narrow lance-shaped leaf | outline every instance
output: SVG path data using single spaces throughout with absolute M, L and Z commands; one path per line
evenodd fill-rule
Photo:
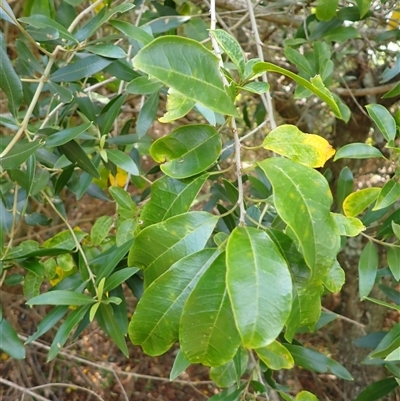
M 137 166 L 131 157 L 127 155 L 123 152 L 119 150 L 115 149 L 108 149 L 106 150 L 109 160 L 112 162 L 123 170 L 132 175 L 136 175 L 137 176 L 140 174 Z
M 180 340 L 181 348 L 187 358 L 193 363 L 199 363 L 210 366 L 220 366 L 232 359 L 236 353 L 240 343 L 240 339 L 235 324 L 225 282 L 226 270 L 225 255 L 221 254 L 211 265 L 201 277 L 185 303 L 180 323 Z
M 18 143 L 14 145 L 12 149 L 4 157 L 0 157 L 0 166 L 5 170 L 13 169 L 18 168 L 33 154 L 41 147 L 43 146 L 43 142 L 38 140 L 34 140 L 36 141 L 28 142 Z
M 253 228 L 236 227 L 228 240 L 226 254 L 227 258 L 227 286 L 235 320 L 243 345 L 247 348 L 259 348 L 267 345 L 274 341 L 281 331 L 289 315 L 292 303 L 292 283 L 288 267 L 285 260 L 270 237 L 263 231 Z
M 66 143 L 80 135 L 85 132 L 91 127 L 92 123 L 88 123 L 75 127 L 74 127 L 59 131 L 53 134 L 46 139 L 46 145 L 50 147 L 54 147 L 62 145 Z
M 330 213 L 330 209 L 333 201 L 329 186 L 325 178 L 315 170 L 283 158 L 272 158 L 258 163 L 272 184 L 274 191 L 274 204 L 281 218 L 293 231 L 301 246 L 305 260 L 312 272 L 312 279 L 319 281 L 325 276 L 334 263 L 340 247 L 340 237 L 336 223 Z M 322 237 L 321 232 L 325 233 Z
M 27 304 L 31 306 L 32 305 L 83 305 L 94 303 L 93 299 L 86 295 L 72 291 L 60 290 L 53 290 L 34 297 L 27 301 Z
M 379 259 L 377 251 L 373 243 L 369 241 L 364 248 L 361 254 L 358 267 L 359 275 L 359 290 L 360 298 L 362 299 L 368 296 L 375 282 L 376 275 L 379 263 Z
M 11 358 L 18 359 L 25 359 L 25 348 L 20 339 L 19 339 L 17 334 L 8 321 L 4 317 L 0 321 L 0 349 L 4 352 L 8 354 Z
M 134 66 L 143 71 L 156 78 L 168 86 L 173 88 L 188 98 L 200 103 L 215 111 L 225 114 L 237 116 L 237 112 L 232 100 L 225 90 L 222 83 L 218 68 L 218 58 L 201 44 L 193 40 L 185 38 L 173 36 L 164 36 L 156 39 L 140 50 L 136 57 L 133 60 Z

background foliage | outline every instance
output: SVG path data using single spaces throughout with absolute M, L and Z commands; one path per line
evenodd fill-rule
M 125 357 L 130 355 L 127 339 L 155 358 L 174 347 L 177 355 L 169 378 L 175 379 L 193 363 L 208 366 L 211 379 L 220 389 L 211 400 L 278 399 L 290 400 L 347 399 L 356 401 L 398 397 L 400 350 L 399 336 L 400 224 L 399 142 L 400 100 L 399 11 L 394 1 L 271 1 L 258 3 L 230 1 L 205 2 L 33 1 L 8 3 L 1 0 L 0 87 L 5 96 L 1 104 L 1 272 L 0 346 L 4 363 L 25 358 L 30 347 L 40 347 L 39 337 L 49 341 L 47 363 L 61 357 L 63 346 L 100 327 Z M 317 388 L 292 385 L 297 367 L 340 379 L 333 394 Z M 336 362 L 326 341 L 315 341 L 328 324 L 342 329 L 332 340 Z M 20 386 L 6 373 L 0 380 L 12 390 L 32 395 L 33 385 Z M 20 327 L 24 314 L 32 320 L 32 310 L 40 311 L 27 332 Z M 94 203 L 87 225 L 75 215 Z M 56 399 L 54 394 L 44 393 L 36 399 Z M 121 400 L 129 396 L 122 386 Z

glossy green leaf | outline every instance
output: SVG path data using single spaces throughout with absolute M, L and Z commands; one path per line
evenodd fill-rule
M 142 28 L 129 23 L 124 21 L 117 20 L 113 20 L 109 22 L 113 27 L 117 29 L 130 38 L 135 40 L 145 45 L 149 44 L 154 38 Z
M 318 280 L 325 276 L 334 263 L 340 247 L 340 236 L 335 222 L 330 213 L 332 198 L 328 183 L 320 173 L 313 169 L 283 158 L 271 158 L 258 163 L 272 184 L 274 191 L 274 204 L 281 218 L 293 231 L 301 246 L 305 260 L 312 271 L 312 278 Z M 322 237 L 321 232 L 325 233 Z
M 49 291 L 33 298 L 27 301 L 27 304 L 31 306 L 34 305 L 86 305 L 91 304 L 95 301 L 88 296 L 84 294 L 78 293 L 73 291 L 59 290 L 52 290 L 54 291 Z
M 136 133 L 140 139 L 146 134 L 153 123 L 156 117 L 158 109 L 159 100 L 159 96 L 158 92 L 151 94 L 145 102 L 140 111 L 136 125 Z
M 353 193 L 346 197 L 343 203 L 343 210 L 345 215 L 349 217 L 354 217 L 359 214 L 376 200 L 381 190 L 380 188 L 365 188 Z
M 395 139 L 396 135 L 396 124 L 395 120 L 388 110 L 384 106 L 377 104 L 370 104 L 365 106 L 369 115 L 378 127 L 381 132 L 385 138 L 388 142 Z
M 96 44 L 98 45 L 94 45 L 85 47 L 85 50 L 98 55 L 101 56 L 114 59 L 123 58 L 127 56 L 124 50 L 120 47 L 116 45 L 110 44 Z
M 372 0 L 356 0 L 356 3 L 359 9 L 360 17 L 361 18 L 363 18 L 369 10 Z M 358 400 L 356 401 L 361 401 L 359 400 Z
M 384 155 L 376 148 L 370 145 L 363 143 L 352 143 L 342 147 L 337 151 L 335 156 L 334 161 L 345 158 L 356 159 L 367 159 L 371 158 L 378 157 L 384 158 Z
M 228 240 L 226 251 L 227 267 L 227 286 L 237 327 L 243 344 L 247 348 L 260 348 L 272 343 L 280 333 L 289 315 L 292 302 L 292 282 L 288 267 L 285 260 L 270 237 L 264 232 L 254 228 L 236 227 Z
M 151 94 L 158 91 L 162 88 L 163 84 L 158 81 L 158 80 L 150 78 L 146 76 L 140 76 L 129 82 L 125 89 L 128 93 L 133 94 L 137 94 L 144 95 Z
M 363 390 L 357 397 L 354 401 L 376 401 L 381 399 L 394 390 L 399 386 L 395 378 L 391 376 L 390 378 L 386 378 L 375 382 L 363 389 Z
M 346 165 L 340 172 L 338 180 L 336 198 L 337 206 L 341 211 L 342 209 L 342 205 L 345 198 L 352 192 L 354 183 L 354 180 L 352 172 Z
M 290 369 L 294 366 L 294 362 L 293 358 L 290 353 L 282 344 L 275 340 L 270 344 L 264 347 L 260 348 L 256 348 L 255 351 L 260 359 L 272 370 Z
M 327 41 L 342 43 L 355 38 L 360 38 L 360 34 L 356 28 L 349 26 L 341 26 L 328 30 L 323 36 L 323 38 Z
M 60 37 L 66 41 L 71 41 L 76 43 L 78 42 L 74 36 L 70 33 L 68 31 L 65 27 L 56 21 L 49 17 L 44 15 L 37 14 L 32 16 L 19 18 L 19 21 L 23 22 L 32 26 L 38 29 L 45 29 L 50 28 L 54 29 L 59 33 Z
M 191 18 L 190 16 L 173 15 L 161 16 L 163 17 L 156 18 L 142 26 L 150 28 L 151 32 L 154 34 L 164 33 L 169 31 L 175 29 L 180 26 Z
M 314 76 L 316 71 L 312 68 L 310 63 L 307 58 L 296 49 L 291 48 L 293 47 L 285 46 L 284 51 L 285 55 L 290 62 L 296 66 L 299 71 L 308 77 Z
M 105 106 L 102 112 L 97 121 L 100 129 L 100 136 L 108 135 L 120 113 L 121 113 L 124 102 L 126 101 L 127 95 L 122 95 L 115 98 Z
M 353 380 L 352 376 L 347 370 L 347 369 L 337 362 L 321 353 L 305 347 L 297 345 L 287 344 L 283 344 L 289 351 L 294 358 L 295 364 L 307 369 L 321 373 L 330 372 L 340 378 L 347 380 Z
M 400 225 L 395 223 L 394 221 L 391 221 L 391 224 L 393 232 L 398 239 L 400 239 Z
M 122 245 L 133 238 L 134 238 L 134 234 L 135 230 L 137 227 L 137 223 L 136 219 L 128 219 L 124 221 L 123 221 L 121 225 L 117 228 L 116 238 L 116 242 L 117 246 L 121 246 Z
M 389 332 L 388 331 L 380 341 L 378 345 L 374 344 L 375 348 L 368 356 L 368 358 L 384 358 L 390 353 L 399 347 L 400 343 L 400 323 L 397 323 L 391 328 Z M 399 357 L 400 359 L 400 354 Z
M 50 80 L 54 82 L 72 82 L 81 80 L 81 79 L 89 77 L 101 71 L 109 65 L 110 65 L 113 60 L 100 57 L 96 55 L 90 55 L 90 56 L 80 59 L 74 63 L 70 63 L 68 66 L 62 67 L 56 71 L 50 76 Z
M 298 401 L 318 401 L 318 398 L 313 394 L 307 391 L 300 391 L 302 392 L 298 393 L 295 400 Z
M 228 56 L 238 69 L 240 75 L 242 76 L 244 72 L 245 66 L 245 57 L 242 49 L 236 38 L 231 35 L 225 31 L 220 29 L 217 29 L 210 32 L 212 36 L 216 39 L 221 48 Z
M 235 355 L 240 343 L 240 339 L 235 324 L 225 282 L 226 271 L 225 254 L 220 254 L 203 274 L 189 296 L 182 311 L 179 334 L 181 348 L 187 358 L 193 363 L 199 363 L 209 366 L 220 366 L 230 361 Z
M 15 331 L 4 317 L 0 322 L 0 349 L 7 354 L 12 358 L 17 359 L 24 359 L 26 354 L 24 345 L 23 344 Z
M 396 281 L 400 281 L 400 248 L 398 248 L 390 247 L 387 251 L 387 261 L 390 269 Z
M 108 149 L 106 150 L 109 160 L 125 171 L 132 175 L 136 175 L 136 176 L 140 175 L 138 168 L 132 158 L 121 151 L 116 149 Z
M 317 18 L 321 21 L 329 21 L 335 16 L 339 1 L 337 0 L 317 0 L 316 7 L 316 14 Z
M 203 249 L 217 222 L 218 218 L 206 212 L 188 212 L 170 218 L 160 223 L 154 224 L 141 231 L 136 238 L 128 256 L 128 266 L 136 266 L 145 270 L 145 285 L 147 286 L 158 277 L 167 270 L 177 261 L 186 256 Z
M 400 183 L 391 179 L 385 183 L 380 192 L 376 201 L 373 211 L 382 209 L 387 207 L 391 205 L 400 199 Z
M 375 282 L 377 271 L 379 264 L 379 256 L 377 250 L 372 242 L 368 242 L 361 253 L 361 254 L 358 266 L 359 276 L 359 293 L 361 300 L 368 296 Z
M 199 174 L 214 164 L 219 157 L 222 147 L 221 138 L 218 132 L 212 127 L 208 125 L 189 125 L 176 128 L 172 133 L 156 140 L 150 148 L 150 152 L 154 160 L 159 163 L 163 163 L 161 166 L 162 171 L 169 176 L 175 178 L 185 178 Z
M 299 130 L 296 126 L 284 124 L 272 130 L 264 140 L 262 146 L 265 148 L 287 157 L 292 160 L 301 164 L 315 168 L 322 167 L 328 159 L 332 157 L 335 152 L 331 145 L 322 136 L 311 134 L 306 134 Z
M 186 370 L 186 368 L 190 366 L 191 362 L 186 358 L 181 349 L 179 349 L 179 351 L 174 361 L 169 378 L 171 382 L 175 379 L 182 373 Z
M 168 92 L 167 103 L 166 107 L 167 111 L 163 117 L 159 118 L 159 122 L 166 123 L 173 121 L 182 117 L 186 115 L 195 105 L 195 101 L 189 99 L 185 96 L 171 88 L 170 88 Z
M 198 42 L 186 38 L 174 36 L 164 36 L 156 39 L 140 50 L 136 57 L 133 60 L 134 66 L 139 69 L 158 79 L 166 85 L 173 88 L 188 98 L 200 103 L 213 110 L 223 114 L 237 116 L 237 112 L 232 100 L 224 89 L 218 67 L 218 58 L 211 52 Z
M 292 79 L 300 85 L 304 87 L 312 92 L 329 105 L 337 118 L 343 119 L 343 116 L 338 105 L 332 95 L 330 91 L 325 87 L 320 79 L 318 79 L 318 76 L 314 77 L 311 82 L 288 70 L 270 63 L 264 62 L 257 62 L 253 67 L 253 72 L 257 74 L 265 72 L 274 72 L 285 75 Z
M 189 295 L 202 275 L 207 271 L 218 255 L 219 251 L 215 249 L 205 249 L 187 256 L 179 260 L 168 270 L 154 281 L 146 290 L 140 300 L 136 308 L 129 326 L 129 335 L 133 344 L 141 345 L 145 352 L 150 355 L 160 355 L 167 351 L 178 339 L 178 335 L 179 323 L 184 305 Z
M 72 140 L 67 143 L 59 146 L 60 151 L 67 157 L 67 159 L 74 163 L 83 170 L 92 176 L 96 178 L 100 178 L 99 172 L 93 163 L 87 155 L 83 149 L 75 140 Z
M 1 62 L 0 75 L 0 87 L 4 92 L 8 101 L 8 107 L 13 116 L 16 116 L 19 108 L 23 100 L 23 90 L 21 81 L 19 77 L 15 71 L 9 58 L 3 47 L 0 46 L 0 58 Z
M 39 141 L 40 140 L 36 140 L 31 142 L 17 142 L 13 147 L 8 154 L 0 158 L 0 166 L 5 170 L 14 169 L 18 168 L 33 154 L 41 147 L 43 146 L 43 142 Z
M 109 186 L 109 192 L 120 208 L 128 210 L 135 212 L 136 210 L 136 205 L 135 203 L 132 199 L 128 192 L 121 188 L 115 186 L 111 186 L 110 188 Z
M 90 235 L 92 244 L 96 246 L 100 245 L 102 241 L 106 238 L 113 223 L 113 221 L 112 217 L 108 216 L 101 216 L 96 220 L 91 229 Z
M 74 238 L 69 230 L 65 230 L 60 232 L 53 237 L 45 241 L 42 245 L 43 248 L 55 248 L 68 250 L 72 250 L 76 248 L 76 243 Z M 81 231 L 77 230 L 74 232 L 76 237 L 79 242 L 88 235 Z M 41 254 L 36 256 L 42 256 Z M 47 254 L 42 254 L 45 255 Z M 29 255 L 32 256 L 34 255 Z
M 347 217 L 341 214 L 332 213 L 339 230 L 341 236 L 355 237 L 365 230 L 365 227 L 359 219 L 354 217 Z
M 80 135 L 87 131 L 92 125 L 92 123 L 88 123 L 78 126 L 59 131 L 51 135 L 45 140 L 46 146 L 53 147 L 59 146 L 64 144 L 75 138 Z
M 177 180 L 167 176 L 163 176 L 152 184 L 152 189 L 150 201 L 142 208 L 140 218 L 142 222 L 140 226 L 145 227 L 163 221 L 173 216 L 188 212 L 193 202 L 207 179 L 208 175 L 202 175 L 193 179 Z
M 336 293 L 340 291 L 345 282 L 345 273 L 337 261 L 325 277 L 323 281 L 324 286 L 332 293 Z
M 56 334 L 51 345 L 47 358 L 47 362 L 49 362 L 55 358 L 59 352 L 66 342 L 72 331 L 75 326 L 82 320 L 89 309 L 89 305 L 88 305 L 78 308 L 71 312 L 65 320 L 58 329 Z
M 382 99 L 392 98 L 398 96 L 400 96 L 400 82 L 399 82 L 393 86 L 394 87 L 382 96 Z

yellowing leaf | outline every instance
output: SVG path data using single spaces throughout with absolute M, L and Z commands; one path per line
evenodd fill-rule
M 105 6 L 104 1 L 98 5 L 94 8 L 94 10 L 96 14 L 100 12 L 104 6 Z M 98 0 L 92 0 L 92 3 L 96 3 L 94 2 Z
M 388 21 L 387 28 L 389 30 L 399 29 L 400 27 L 400 8 L 393 11 Z
M 296 126 L 290 125 L 282 125 L 271 131 L 265 139 L 263 143 L 263 147 L 273 151 L 301 164 L 311 167 L 316 168 L 324 166 L 325 162 L 335 154 L 335 151 L 329 143 L 321 136 L 312 134 L 306 134 L 299 130 Z
M 128 173 L 124 170 L 119 167 L 117 167 L 117 173 L 115 177 L 111 172 L 109 175 L 109 180 L 111 185 L 113 186 L 124 187 L 126 183 L 128 175 Z
M 346 197 L 343 203 L 343 208 L 344 214 L 348 217 L 354 217 L 361 213 L 365 209 L 377 199 L 381 190 L 380 188 L 365 188 L 353 193 Z

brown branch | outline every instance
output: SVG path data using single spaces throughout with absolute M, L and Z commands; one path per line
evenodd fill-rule
M 392 83 L 380 86 L 373 87 L 367 88 L 352 89 L 342 88 L 336 88 L 332 89 L 332 91 L 341 96 L 352 96 L 361 97 L 371 95 L 376 95 L 381 94 L 387 92 L 395 87 L 398 83 L 399 82 L 395 83 Z

